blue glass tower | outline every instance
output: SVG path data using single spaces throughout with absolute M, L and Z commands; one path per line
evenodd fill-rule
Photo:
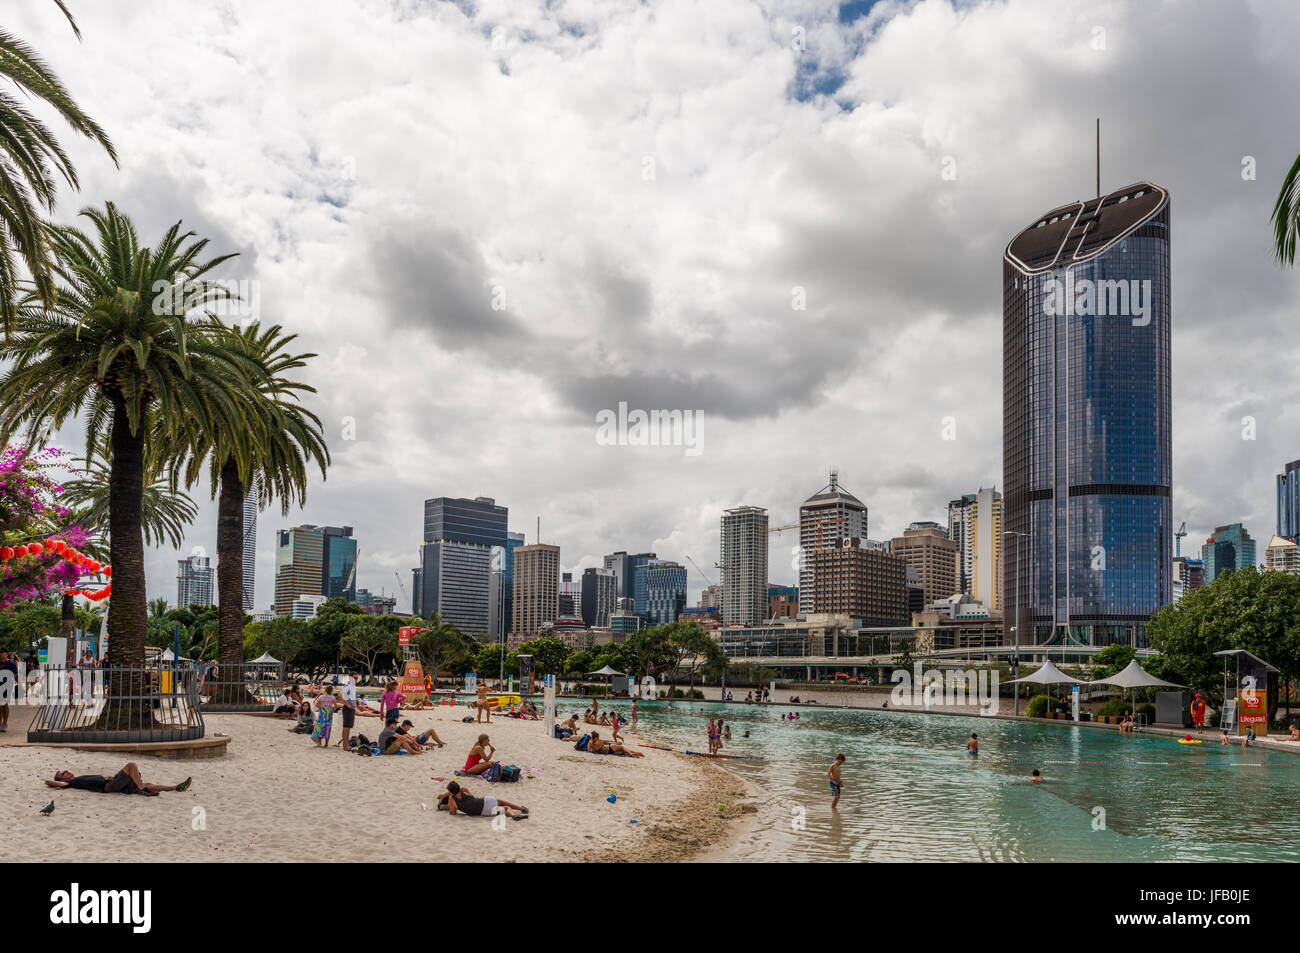
M 1145 622 L 1172 599 L 1170 288 L 1169 195 L 1164 188 L 1145 182 L 1047 212 L 1008 243 L 1004 258 L 1004 521 L 1009 535 L 1004 544 L 1004 604 L 1009 624 L 1018 626 L 1020 644 L 1095 647 L 1117 643 L 1145 645 Z
M 1276 535 L 1295 541 L 1300 542 L 1300 459 L 1286 464 L 1284 472 L 1277 476 L 1277 522 Z

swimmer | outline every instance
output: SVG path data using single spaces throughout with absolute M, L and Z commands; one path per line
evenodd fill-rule
M 1226 746 L 1230 744 L 1229 735 L 1226 729 L 1221 731 L 1220 745 Z
M 1033 782 L 1043 782 L 1044 779 L 1038 769 L 1034 769 L 1031 776 L 1030 781 Z
M 970 757 L 978 757 L 978 742 L 976 733 L 973 732 L 966 746 L 967 752 Z
M 842 782 L 841 769 L 845 759 L 845 755 L 841 753 L 836 756 L 828 770 L 827 775 L 829 781 L 830 789 L 833 795 L 831 806 L 833 810 L 836 808 L 840 796 L 842 792 Z

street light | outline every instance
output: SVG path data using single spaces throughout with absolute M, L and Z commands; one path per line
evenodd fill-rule
M 1019 717 L 1019 699 L 1020 693 L 1018 680 L 1019 676 L 1019 593 L 1020 571 L 1020 537 L 1029 537 L 1029 534 L 1016 531 L 1004 531 L 1003 536 L 1012 535 L 1016 537 L 1016 557 L 1015 608 L 1013 629 L 1015 636 L 1013 659 L 1016 679 L 1015 686 L 1015 715 Z

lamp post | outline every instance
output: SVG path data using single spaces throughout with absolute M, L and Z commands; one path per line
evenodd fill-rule
M 1016 531 L 1004 531 L 1003 536 L 1011 535 L 1016 537 L 1016 543 L 1015 606 L 1013 630 L 1014 634 L 1014 646 L 1013 661 L 1016 679 L 1015 686 L 1015 715 L 1019 717 L 1019 709 L 1020 693 L 1018 680 L 1019 676 L 1019 648 L 1020 644 L 1019 627 L 1019 594 L 1020 572 L 1020 538 L 1030 535 Z

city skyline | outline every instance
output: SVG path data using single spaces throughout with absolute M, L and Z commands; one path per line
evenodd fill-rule
M 1173 362 L 1173 522 L 1189 524 L 1188 546 L 1237 521 L 1263 541 L 1275 520 L 1273 478 L 1298 455 L 1297 388 L 1286 343 L 1297 294 L 1289 277 L 1269 261 L 1267 213 L 1295 149 L 1275 123 L 1247 125 L 1233 103 L 1256 102 L 1260 115 L 1282 115 L 1300 69 L 1275 47 L 1300 14 L 1076 5 L 1074 17 L 1020 3 L 955 12 L 941 4 L 881 8 L 846 24 L 831 10 L 809 12 L 803 65 L 788 66 L 789 23 L 730 8 L 703 23 L 668 15 L 655 29 L 618 39 L 619 10 L 607 10 L 594 48 L 553 27 L 526 35 L 532 13 L 435 11 L 459 56 L 424 73 L 412 109 L 402 67 L 378 63 L 371 106 L 416 138 L 405 154 L 352 115 L 356 103 L 316 66 L 296 76 L 303 99 L 262 100 L 290 62 L 323 62 L 362 32 L 407 63 L 429 34 L 378 11 L 367 24 L 268 9 L 183 23 L 144 3 L 126 19 L 92 7 L 78 11 L 85 41 L 72 38 L 55 10 L 15 9 L 11 28 L 44 52 L 98 120 L 136 143 L 119 172 L 83 142 L 68 141 L 87 195 L 109 195 L 132 208 L 143 234 L 154 237 L 179 214 L 220 252 L 243 250 L 225 274 L 259 281 L 262 317 L 301 327 L 300 344 L 323 355 L 310 375 L 335 457 L 328 481 L 310 480 L 307 508 L 260 513 L 256 609 L 273 593 L 274 530 L 307 523 L 354 525 L 366 548 L 356 586 L 394 594 L 414 563 L 411 516 L 432 493 L 471 497 L 486 492 L 511 505 L 531 542 L 537 515 L 575 577 L 616 549 L 654 551 L 689 566 L 688 603 L 707 582 L 683 557 L 711 566 L 721 511 L 743 503 L 767 508 L 775 525 L 788 523 L 831 466 L 870 508 L 874 536 L 887 539 L 918 519 L 940 521 L 954 496 L 1001 482 L 1000 287 L 993 267 L 1004 239 L 1042 209 L 1094 195 L 1092 149 L 1062 157 L 1059 137 L 1102 116 L 1102 190 L 1150 178 L 1178 197 Z M 704 411 L 702 452 L 596 442 L 597 413 L 620 406 Z M 144 118 L 97 86 L 127 29 L 169 58 L 169 82 L 147 88 L 160 109 Z M 606 62 L 653 54 L 670 35 L 723 67 L 684 74 L 673 91 L 639 88 Z M 169 597 L 172 560 L 215 548 L 215 506 L 196 491 L 199 514 L 182 547 L 148 552 L 148 595 Z M 600 103 L 589 105 L 535 70 L 536 51 L 582 63 Z M 971 36 L 981 37 L 977 56 L 1015 64 L 1016 80 L 991 90 L 968 79 Z M 273 34 L 287 56 L 229 75 L 217 50 L 249 50 Z M 495 117 L 450 154 L 438 144 L 466 126 L 434 92 L 452 83 L 467 114 Z M 565 134 L 531 140 L 527 162 L 508 148 L 539 115 L 573 122 Z M 790 534 L 771 534 L 770 582 L 792 583 Z M 239 136 L 249 149 L 173 151 L 180 115 L 194 144 Z M 503 94 L 501 62 L 536 91 L 527 104 Z M 211 55 L 180 57 L 194 28 L 214 38 Z M 1211 82 L 1194 65 L 1224 56 L 1239 67 Z M 266 107 L 282 118 L 269 140 L 249 131 Z M 362 291 L 334 282 L 357 252 Z M 931 387 L 902 386 L 904 369 L 933 373 Z M 228 89 L 220 104 L 203 103 L 212 76 Z M 708 130 L 733 127 L 738 139 L 720 150 Z M 55 218 L 71 221 L 82 199 L 66 195 Z M 1137 39 L 1161 33 L 1179 39 L 1154 51 Z M 1250 323 L 1252 334 L 1225 334 L 1225 316 Z M 736 75 L 761 98 L 730 97 Z M 76 449 L 81 434 L 68 429 L 55 442 Z M 1069 89 L 1068 109 L 1042 105 Z M 488 34 L 498 25 L 508 41 L 495 50 Z M 561 254 L 552 234 L 574 236 Z M 681 98 L 710 107 L 678 111 Z

